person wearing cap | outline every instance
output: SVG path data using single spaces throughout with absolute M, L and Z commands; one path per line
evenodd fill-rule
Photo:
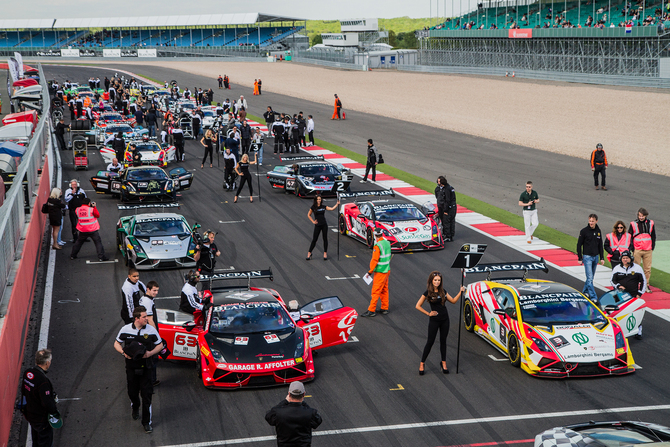
M 152 423 L 152 400 L 153 388 L 151 371 L 153 363 L 151 358 L 163 349 L 163 342 L 157 330 L 152 326 L 148 324 L 148 318 L 146 308 L 142 306 L 136 306 L 133 312 L 133 322 L 122 327 L 117 336 L 114 343 L 114 349 L 125 357 L 127 386 L 128 395 L 131 401 L 132 419 L 136 420 L 140 419 L 140 407 L 141 411 L 141 422 L 146 433 L 149 434 L 153 432 Z
M 621 253 L 621 264 L 614 267 L 612 271 L 611 282 L 612 286 L 616 289 L 627 292 L 634 297 L 640 297 L 646 292 L 646 278 L 642 269 L 639 265 L 634 263 L 630 251 L 627 250 Z
M 291 383 L 287 397 L 267 412 L 265 418 L 270 425 L 275 427 L 278 447 L 307 447 L 311 446 L 312 434 L 312 430 L 317 428 L 323 421 L 317 410 L 310 407 L 304 402 L 305 390 L 304 386 L 301 382 L 297 381 Z
M 21 389 L 22 399 L 26 401 L 22 411 L 24 416 L 30 424 L 33 446 L 38 447 L 51 447 L 53 443 L 53 429 L 49 422 L 50 415 L 54 415 L 56 420 L 61 419 L 57 409 L 57 398 L 51 382 L 46 375 L 52 362 L 52 355 L 49 349 L 38 350 L 35 356 L 35 366 L 28 369 L 24 372 Z
M 366 312 L 361 314 L 362 317 L 372 317 L 376 316 L 376 312 L 377 302 L 381 300 L 381 308 L 380 312 L 383 316 L 389 313 L 389 299 L 388 284 L 390 272 L 391 248 L 389 241 L 384 238 L 381 227 L 374 230 L 375 240 L 372 257 L 368 274 L 373 275 L 373 281 L 371 295 L 371 301 Z
M 591 167 L 593 172 L 595 187 L 597 191 L 599 188 L 599 179 L 598 177 L 600 173 L 602 180 L 602 189 L 607 191 L 606 182 L 606 171 L 608 164 L 606 155 L 602 144 L 598 143 L 595 150 L 591 153 Z

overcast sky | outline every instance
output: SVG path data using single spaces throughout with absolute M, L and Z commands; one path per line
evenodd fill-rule
M 131 16 L 161 16 L 181 14 L 187 15 L 260 12 L 298 18 L 328 20 L 355 18 L 390 18 L 408 16 L 414 18 L 430 17 L 432 1 L 432 17 L 436 16 L 436 6 L 439 2 L 439 16 L 444 17 L 444 8 L 450 11 L 453 0 L 379 0 L 295 0 L 291 1 L 267 0 L 244 0 L 240 1 L 200 0 L 196 2 L 168 0 L 30 0 L 26 2 L 5 0 L 2 7 L 2 19 L 59 18 L 75 17 L 84 18 Z M 454 8 L 458 15 L 459 4 L 456 0 Z M 467 8 L 465 0 L 463 4 L 463 9 Z

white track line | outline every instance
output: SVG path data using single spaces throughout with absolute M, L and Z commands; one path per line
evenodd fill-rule
M 656 405 L 649 406 L 620 407 L 616 408 L 569 411 L 535 414 L 529 414 L 489 417 L 414 423 L 341 429 L 318 431 L 313 432 L 313 437 L 323 436 L 363 433 L 408 429 L 419 429 L 443 426 L 453 426 L 474 424 L 539 419 L 550 419 L 559 417 L 580 416 L 599 414 L 628 413 L 651 411 L 670 410 L 670 405 Z M 163 446 L 164 447 L 211 447 L 216 446 L 275 441 L 276 436 L 258 436 L 260 437 L 243 438 Z

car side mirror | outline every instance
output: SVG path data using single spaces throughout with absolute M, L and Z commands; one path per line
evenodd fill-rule
M 301 320 L 306 323 L 307 323 L 312 320 L 312 315 L 310 314 L 305 313 L 300 315 L 300 320 Z
M 186 322 L 181 326 L 185 329 L 189 332 L 190 332 L 196 327 L 196 323 L 193 321 L 189 321 L 187 322 Z
M 359 213 L 357 217 L 359 219 L 364 219 L 367 217 L 363 214 L 361 214 Z
M 609 314 L 609 313 L 614 312 L 619 310 L 619 308 L 617 305 L 611 304 L 610 305 L 606 305 L 604 310 Z
M 500 316 L 506 316 L 507 314 L 505 310 L 506 309 L 495 309 L 494 308 L 493 313 Z

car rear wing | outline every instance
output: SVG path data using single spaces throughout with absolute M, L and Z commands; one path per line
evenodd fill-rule
M 325 159 L 323 155 L 314 156 L 302 155 L 297 155 L 299 156 L 284 157 L 280 157 L 281 162 L 282 161 L 290 161 L 288 162 L 295 161 L 308 161 L 306 160 L 316 161 L 314 160 L 324 161 Z
M 474 267 L 465 269 L 465 273 L 487 273 L 487 281 L 490 280 L 491 273 L 496 272 L 524 271 L 523 280 L 525 280 L 528 271 L 532 271 L 539 270 L 548 273 L 548 267 L 545 262 L 543 257 L 539 261 L 527 262 L 503 263 L 481 264 Z
M 363 197 L 370 196 L 376 196 L 380 197 L 385 196 L 390 196 L 395 197 L 395 193 L 392 188 L 385 190 L 375 190 L 348 192 L 340 192 L 337 196 L 338 200 L 342 199 Z
M 164 210 L 170 208 L 180 208 L 181 204 L 174 202 L 176 203 L 161 203 L 139 204 L 117 204 L 117 208 L 119 211 L 123 211 L 134 210 L 137 214 L 137 210 L 152 209 L 157 208 L 155 209 L 160 209 Z
M 266 270 L 261 270 L 231 271 L 216 273 L 209 275 L 205 274 L 201 274 L 200 278 L 201 282 L 208 281 L 209 283 L 209 288 L 212 289 L 212 282 L 230 280 L 234 280 L 247 279 L 247 288 L 250 288 L 250 283 L 252 279 L 269 279 L 273 282 L 273 273 L 271 267 Z

